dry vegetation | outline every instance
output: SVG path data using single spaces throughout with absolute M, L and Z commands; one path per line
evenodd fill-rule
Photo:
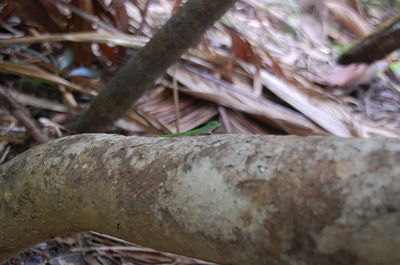
M 400 137 L 400 99 L 398 54 L 394 53 L 382 61 L 369 65 L 337 66 L 335 59 L 343 48 L 365 35 L 378 24 L 398 11 L 396 7 L 397 1 L 293 0 L 246 0 L 238 2 L 234 8 L 209 30 L 198 45 L 189 51 L 155 84 L 153 89 L 135 103 L 130 111 L 116 123 L 112 132 L 128 135 L 150 135 L 190 130 L 212 120 L 220 120 L 223 125 L 218 132 L 249 134 L 333 135 L 344 137 Z M 0 2 L 0 103 L 0 164 L 32 145 L 68 135 L 67 123 L 76 119 L 100 89 L 100 80 L 107 80 L 129 56 L 142 47 L 180 5 L 181 1 L 102 0 L 84 1 L 39 0 L 31 1 L 16 0 Z M 193 264 L 201 261 L 187 261 L 131 248 L 129 254 L 136 257 L 127 261 L 115 260 L 99 261 L 111 251 L 118 257 L 127 255 L 124 248 L 106 247 L 87 249 L 81 247 L 74 250 L 87 254 L 84 258 L 101 263 L 148 264 L 154 262 L 173 264 Z M 41 250 L 39 245 L 34 251 L 49 260 L 48 247 Z M 66 244 L 77 246 L 82 238 Z

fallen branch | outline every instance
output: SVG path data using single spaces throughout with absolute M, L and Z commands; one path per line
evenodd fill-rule
M 370 264 L 397 265 L 400 258 L 400 202 L 399 197 L 400 139 L 349 139 L 329 137 L 263 136 L 225 135 L 168 138 L 130 137 L 101 134 L 87 134 L 64 138 L 39 146 L 24 153 L 0 167 L 0 260 L 4 260 L 37 243 L 61 234 L 92 230 L 116 236 L 145 246 L 225 264 L 336 264 Z

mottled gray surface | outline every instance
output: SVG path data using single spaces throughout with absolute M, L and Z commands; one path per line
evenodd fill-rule
M 351 139 L 328 137 L 264 136 L 229 135 L 165 138 L 126 137 L 102 134 L 87 134 L 65 138 L 34 148 L 0 167 L 0 259 L 4 259 L 34 244 L 63 233 L 92 230 L 117 236 L 145 246 L 227 264 L 367 264 L 398 265 L 400 258 L 400 139 Z

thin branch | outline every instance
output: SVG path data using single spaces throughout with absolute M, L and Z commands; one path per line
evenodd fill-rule
M 133 103 L 143 95 L 166 70 L 172 63 L 179 59 L 182 54 L 190 47 L 196 44 L 204 32 L 237 1 L 233 0 L 189 0 L 164 26 L 127 64 L 126 66 L 120 69 L 94 100 L 88 110 L 82 115 L 73 129 L 79 132 L 104 132 L 133 105 Z
M 45 133 L 38 127 L 35 121 L 31 116 L 28 111 L 25 110 L 22 105 L 19 104 L 7 91 L 7 90 L 0 86 L 0 103 L 22 124 L 37 142 L 41 143 L 45 143 L 49 141 L 49 139 Z
M 82 18 L 95 24 L 99 27 L 102 28 L 107 31 L 115 33 L 124 33 L 117 29 L 105 23 L 99 19 L 95 16 L 81 10 L 73 5 L 72 5 L 60 0 L 55 0 L 59 3 L 69 8 L 71 12 Z

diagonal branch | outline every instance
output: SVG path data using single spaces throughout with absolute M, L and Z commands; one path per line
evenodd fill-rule
M 107 83 L 102 91 L 93 101 L 90 107 L 80 118 L 74 128 L 78 132 L 104 132 L 112 125 L 114 121 L 121 117 L 145 91 L 153 85 L 157 78 L 161 76 L 172 63 L 179 59 L 182 54 L 190 47 L 196 44 L 205 31 L 237 1 L 235 0 L 189 0 L 163 27 L 150 41 L 147 45 L 143 48 L 128 62 L 126 66 L 119 70 L 113 78 Z

